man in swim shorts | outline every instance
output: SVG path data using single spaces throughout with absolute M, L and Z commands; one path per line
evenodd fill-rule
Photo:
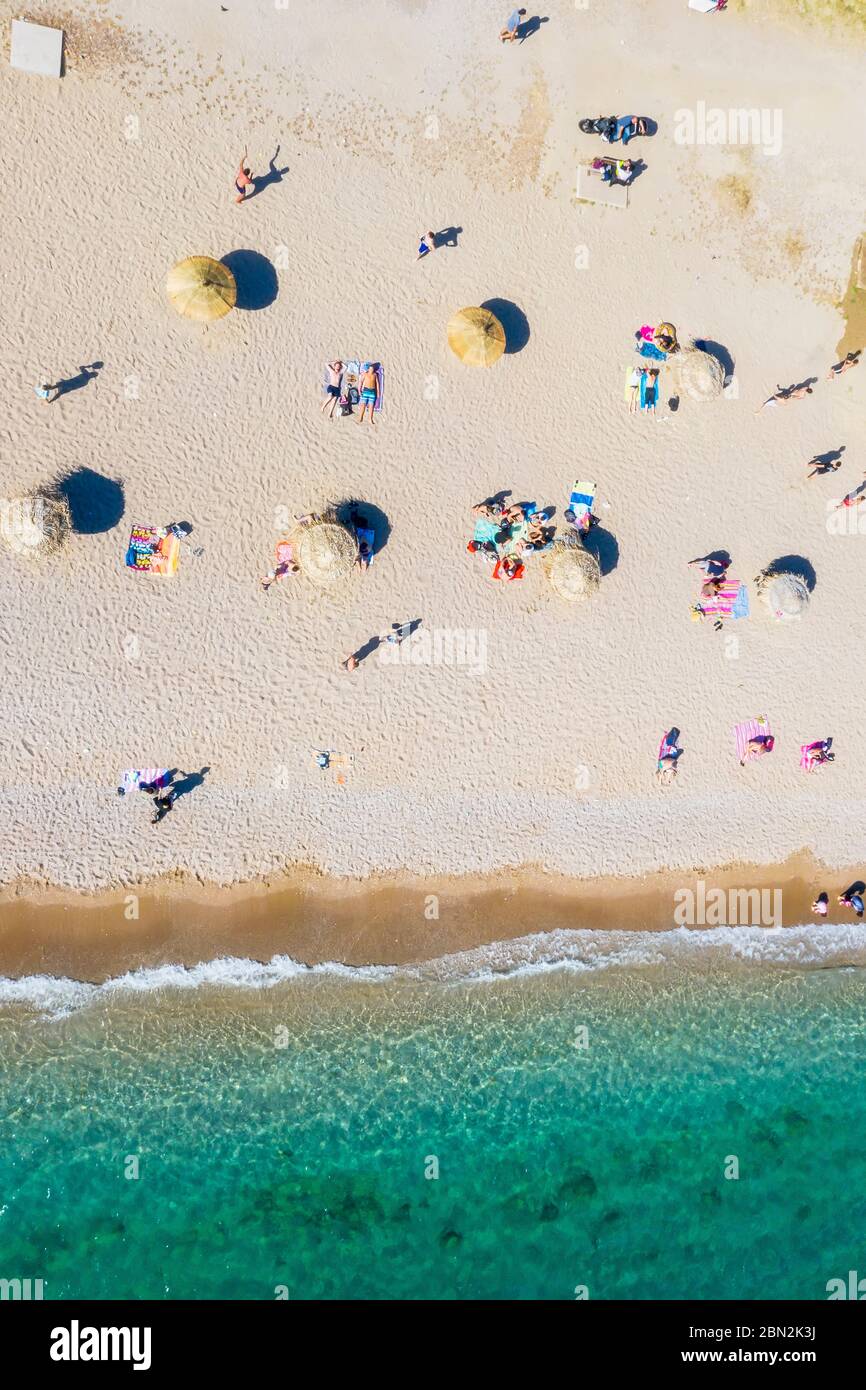
M 519 29 L 524 16 L 526 15 L 526 8 L 515 9 L 509 18 L 504 29 L 500 33 L 500 41 L 514 42 L 519 36 Z
M 368 362 L 364 366 L 360 384 L 360 397 L 361 407 L 358 422 L 362 423 L 368 406 L 370 423 L 374 424 L 374 410 L 378 397 L 378 378 L 373 364 Z
M 340 388 L 342 380 L 343 368 L 343 362 L 338 360 L 327 364 L 327 379 L 325 387 L 325 398 L 320 409 L 324 412 L 330 402 L 329 418 L 333 418 L 334 411 L 340 396 Z
M 248 195 L 246 190 L 255 188 L 251 175 L 250 168 L 245 167 L 245 163 L 247 156 L 247 150 L 245 149 L 241 158 L 235 180 L 235 186 L 237 194 L 236 203 L 243 203 Z

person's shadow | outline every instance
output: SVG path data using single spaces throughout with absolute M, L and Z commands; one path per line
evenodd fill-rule
M 814 455 L 806 466 L 813 469 L 815 473 L 823 474 L 837 469 L 841 464 L 843 454 L 847 446 L 843 445 L 835 449 L 829 450 L 822 454 Z
M 458 247 L 458 237 L 463 231 L 462 227 L 450 226 L 435 233 L 435 240 L 437 249 L 444 247 Z
M 86 386 L 88 382 L 95 378 L 104 365 L 100 360 L 87 365 L 80 366 L 76 375 L 59 381 L 55 384 L 58 398 Z
M 172 769 L 169 775 L 169 784 L 176 799 L 189 794 L 203 784 L 206 776 L 211 770 L 210 766 L 203 766 L 199 772 L 183 772 L 179 769 Z M 173 779 L 177 776 L 181 777 L 178 782 Z
M 278 145 L 273 156 L 269 162 L 269 169 L 267 174 L 253 177 L 254 190 L 250 197 L 256 196 L 273 184 L 277 184 L 281 182 L 284 175 L 289 172 L 289 165 L 282 169 L 276 169 L 276 160 L 282 147 Z
M 549 22 L 549 17 L 542 17 L 535 15 L 518 26 L 517 32 L 519 40 L 521 44 L 529 37 L 538 32 L 542 24 Z

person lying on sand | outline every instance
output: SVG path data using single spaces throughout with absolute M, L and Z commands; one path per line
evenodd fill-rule
M 368 406 L 369 406 L 369 419 L 371 424 L 375 423 L 374 418 L 374 411 L 378 398 L 378 377 L 372 363 L 367 363 L 364 368 L 360 383 L 360 396 L 361 408 L 357 423 L 362 423 Z
M 812 393 L 812 387 L 808 385 L 794 386 L 783 388 L 778 383 L 776 392 L 756 409 L 754 413 L 758 413 L 767 406 L 783 404 L 796 399 L 800 399 Z
M 840 362 L 832 366 L 829 371 L 827 379 L 832 380 L 858 365 L 862 350 L 861 348 L 847 353 L 846 357 Z
M 688 563 L 689 566 L 698 565 L 710 579 L 723 579 L 730 565 L 731 561 L 707 556 L 694 559 Z
M 329 418 L 333 418 L 334 411 L 339 399 L 343 370 L 343 364 L 341 360 L 327 363 L 327 380 L 325 390 L 325 397 L 321 407 L 323 413 L 330 403 Z

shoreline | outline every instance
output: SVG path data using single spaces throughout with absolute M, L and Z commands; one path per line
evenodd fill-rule
M 424 878 L 407 875 L 383 875 L 362 881 L 341 880 L 300 870 L 276 880 L 223 888 L 174 877 L 127 889 L 85 894 L 24 886 L 0 892 L 0 975 L 11 979 L 40 974 L 97 984 L 133 971 L 168 966 L 189 967 L 227 957 L 266 961 L 281 955 L 307 966 L 335 963 L 349 967 L 414 965 L 558 931 L 665 933 L 681 925 L 675 918 L 675 892 L 704 883 L 706 890 L 781 892 L 781 921 L 764 925 L 849 924 L 856 920 L 835 903 L 837 893 L 859 875 L 855 867 L 827 869 L 806 850 L 777 865 L 731 864 L 720 869 L 660 872 L 641 876 L 577 879 L 533 869 L 488 875 Z M 813 917 L 810 904 L 821 889 L 829 893 L 831 905 L 826 919 Z M 699 928 L 727 924 L 710 919 L 685 924 Z

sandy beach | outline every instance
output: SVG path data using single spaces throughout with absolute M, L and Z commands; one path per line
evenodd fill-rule
M 6 70 L 0 96 L 7 212 L 0 260 L 5 322 L 0 348 L 1 494 L 12 499 L 70 473 L 82 477 L 79 528 L 52 564 L 0 553 L 0 881 L 20 891 L 4 901 L 10 971 L 39 964 L 20 899 L 39 885 L 92 893 L 179 876 L 190 885 L 255 885 L 300 870 L 314 877 L 502 875 L 523 869 L 574 880 L 713 870 L 725 865 L 775 866 L 807 850 L 819 865 L 862 867 L 864 792 L 858 738 L 864 639 L 863 534 L 828 530 L 828 507 L 863 480 L 866 367 L 825 381 L 847 329 L 840 307 L 861 233 L 866 171 L 859 156 L 863 47 L 851 34 L 782 23 L 771 5 L 700 16 L 682 4 L 635 0 L 624 37 L 621 15 L 553 0 L 524 44 L 498 44 L 504 4 L 390 0 L 334 4 L 108 0 L 66 13 L 35 3 L 26 14 L 68 28 L 67 71 L 61 82 Z M 467 548 L 471 505 L 503 488 L 563 511 L 575 477 L 597 479 L 604 575 L 592 602 L 572 608 L 552 595 L 536 562 L 521 584 L 497 585 Z M 377 510 L 383 542 L 372 568 L 333 599 L 289 579 L 265 596 L 258 587 L 286 518 L 349 496 Z M 727 351 L 733 379 L 721 400 L 629 417 L 622 389 L 637 327 L 664 320 Z M 576 201 L 576 166 L 602 150 L 577 119 L 610 110 L 646 111 L 660 128 L 636 150 L 646 165 L 624 211 Z M 249 306 L 206 329 L 175 316 L 164 293 L 167 269 L 184 255 L 231 256 L 248 271 Z M 676 143 L 676 112 L 703 104 L 782 112 L 781 148 Z M 374 427 L 320 413 L 323 363 L 339 354 L 384 362 L 386 401 Z M 689 619 L 698 584 L 686 562 L 720 548 L 751 591 L 751 616 L 719 632 Z M 454 309 L 494 301 L 509 326 L 509 351 L 487 372 L 466 368 L 449 352 L 444 329 Z M 806 560 L 815 582 L 803 622 L 775 625 L 755 599 L 753 575 L 784 555 Z M 195 528 L 173 579 L 135 575 L 123 566 L 130 526 L 183 519 Z M 115 794 L 123 769 L 153 765 L 203 774 L 156 828 L 143 798 Z M 420 618 L 425 636 L 406 663 L 371 658 L 349 676 L 338 660 L 390 624 Z M 402 944 L 384 907 L 360 946 L 336 935 L 339 959 L 413 959 L 421 950 L 413 927 Z M 773 756 L 740 768 L 732 727 L 766 713 L 778 741 Z M 287 171 L 243 206 L 235 204 L 231 179 L 245 145 L 255 173 Z M 675 786 L 654 781 L 659 738 L 675 724 L 685 750 Z M 160 931 L 180 929 L 171 914 L 131 951 L 111 955 L 109 970 L 160 958 Z M 815 394 L 784 409 L 753 413 L 776 386 L 816 376 Z M 32 388 L 102 361 L 88 383 L 46 406 Z M 799 769 L 799 745 L 831 736 L 837 761 L 810 777 Z M 417 262 L 417 236 L 426 229 L 460 228 L 455 244 Z M 355 754 L 344 781 L 314 765 L 311 746 Z M 839 472 L 806 480 L 808 459 L 845 446 Z M 333 956 L 310 926 L 297 928 L 298 958 Z M 498 911 L 460 940 L 508 937 Z M 69 971 L 61 940 L 52 926 L 42 964 Z M 176 958 L 200 956 L 205 938 L 194 928 Z M 453 642 L 469 643 L 474 659 L 447 660 Z M 275 949 L 271 928 L 256 930 L 257 950 Z M 0 2 L 0 32 L 20 7 Z M 460 935 L 443 928 L 440 949 L 455 949 Z M 604 886 L 586 908 L 603 914 Z

